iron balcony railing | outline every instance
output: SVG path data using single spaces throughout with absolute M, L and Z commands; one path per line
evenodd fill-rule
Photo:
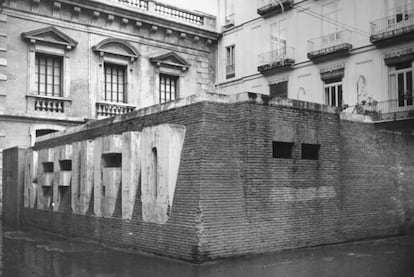
M 409 10 L 411 11 L 397 12 L 393 15 L 371 22 L 371 40 L 377 40 L 383 38 L 390 37 L 403 34 L 409 32 L 414 31 L 414 10 Z
M 278 49 L 265 53 L 262 54 L 258 56 L 258 70 L 261 71 L 269 70 L 277 67 L 281 67 L 287 65 L 291 65 L 295 62 L 294 58 L 294 54 L 295 50 L 293 47 L 284 47 L 279 49 Z
M 382 101 L 374 101 L 361 103 L 358 105 L 352 106 L 346 110 L 354 113 L 363 114 L 367 115 L 371 115 L 373 119 L 377 121 L 388 120 L 404 119 L 409 118 L 414 118 L 414 100 L 413 91 L 411 91 L 411 94 L 406 94 L 401 96 L 397 99 L 393 99 Z
M 351 41 L 351 37 L 352 33 L 348 30 L 343 30 L 336 32 L 316 38 L 308 40 L 308 51 L 311 55 L 326 54 L 340 50 L 344 50 L 352 48 Z

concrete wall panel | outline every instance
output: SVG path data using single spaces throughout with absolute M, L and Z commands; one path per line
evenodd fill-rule
M 149 222 L 165 224 L 169 217 L 172 207 L 181 154 L 185 136 L 185 126 L 171 125 L 167 124 L 153 127 L 145 128 L 142 133 L 142 145 L 141 149 L 142 155 L 142 172 L 141 199 L 143 204 L 142 211 L 142 215 L 144 222 Z

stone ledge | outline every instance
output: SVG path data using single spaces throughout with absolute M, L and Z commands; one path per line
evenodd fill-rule
M 372 117 L 367 115 L 356 114 L 347 112 L 341 112 L 340 115 L 340 119 L 342 120 L 358 122 L 371 123 L 373 123 Z
M 290 99 L 271 99 L 268 95 L 246 92 L 242 92 L 234 95 L 228 95 L 212 93 L 205 93 L 197 94 L 175 101 L 159 105 L 155 105 L 112 117 L 93 121 L 80 126 L 73 127 L 59 132 L 49 134 L 37 139 L 39 141 L 43 141 L 55 138 L 61 136 L 67 135 L 83 131 L 89 129 L 99 128 L 106 125 L 115 123 L 153 114 L 175 109 L 202 102 L 208 102 L 226 104 L 246 103 L 244 102 L 254 103 L 259 105 L 285 107 L 334 114 L 339 114 L 338 108 L 320 104 Z

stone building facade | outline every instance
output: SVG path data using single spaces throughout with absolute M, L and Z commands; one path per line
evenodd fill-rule
M 0 18 L 0 150 L 16 145 L 33 146 L 36 137 L 92 120 L 129 112 L 135 109 L 159 104 L 203 92 L 213 92 L 215 81 L 216 45 L 218 37 L 215 17 L 205 14 L 187 11 L 152 1 L 142 0 L 123 1 L 119 0 L 92 1 L 3 0 Z
M 223 35 L 218 47 L 217 88 L 220 93 L 229 94 L 239 91 L 247 91 L 341 107 L 350 113 L 375 114 L 380 121 L 398 118 L 412 118 L 414 109 L 413 99 L 414 55 L 413 41 L 414 19 L 414 0 L 334 0 L 308 1 L 286 0 L 264 0 L 252 1 L 227 0 L 220 2 L 220 14 L 218 19 Z

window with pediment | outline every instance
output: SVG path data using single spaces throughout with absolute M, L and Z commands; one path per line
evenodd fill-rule
M 97 117 L 101 117 L 112 116 L 132 111 L 137 107 L 137 98 L 138 77 L 137 62 L 140 55 L 136 48 L 130 43 L 121 39 L 109 38 L 102 41 L 91 49 L 99 56 L 99 69 L 96 78 L 96 111 Z
M 65 33 L 53 26 L 22 33 L 22 38 L 28 42 L 29 46 L 29 64 L 28 68 L 29 88 L 28 94 L 37 95 L 48 97 L 68 97 L 70 80 L 68 59 L 70 58 L 70 51 L 76 47 L 78 43 Z
M 182 57 L 176 53 L 172 52 L 169 52 L 164 54 L 150 58 L 151 63 L 156 67 L 156 78 L 155 90 L 157 94 L 155 98 L 156 98 L 159 104 L 161 104 L 173 101 L 179 98 L 180 94 L 180 88 L 184 77 L 184 73 L 188 71 L 190 64 Z

